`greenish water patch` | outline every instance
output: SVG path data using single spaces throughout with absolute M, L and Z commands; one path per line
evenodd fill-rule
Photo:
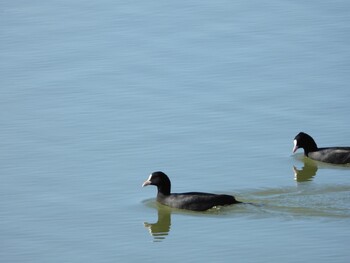
M 302 154 L 297 154 L 293 157 L 297 160 L 301 161 L 304 164 L 301 166 L 293 166 L 294 177 L 295 181 L 299 182 L 303 182 L 312 181 L 320 169 L 342 170 L 348 170 L 350 175 L 350 164 L 340 165 L 330 164 L 313 160 L 307 157 L 306 157 Z

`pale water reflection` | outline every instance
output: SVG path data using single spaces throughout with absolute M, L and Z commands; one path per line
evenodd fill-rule
M 301 182 L 312 181 L 317 172 L 318 168 L 317 163 L 308 158 L 304 158 L 304 166 L 300 169 L 299 169 L 295 166 L 293 166 L 294 178 L 297 182 Z
M 303 182 L 312 181 L 316 175 L 318 170 L 321 169 L 342 170 L 348 170 L 350 173 L 350 165 L 348 164 L 344 165 L 340 165 L 325 163 L 313 160 L 304 156 L 303 154 L 299 154 L 295 155 L 295 159 L 302 162 L 303 166 L 299 168 L 293 164 L 293 168 L 294 180 L 298 182 Z
M 148 206 L 157 209 L 157 221 L 153 223 L 145 222 L 144 223 L 145 228 L 147 228 L 150 234 L 153 238 L 153 242 L 160 242 L 164 240 L 169 234 L 171 229 L 171 214 L 177 214 L 194 217 L 200 217 L 205 216 L 203 217 L 220 216 L 226 216 L 232 214 L 233 210 L 240 206 L 247 205 L 245 204 L 238 204 L 231 206 L 219 207 L 215 207 L 206 211 L 202 212 L 191 211 L 171 208 L 163 205 L 159 203 L 154 199 L 150 199 L 143 202 Z
M 148 229 L 150 234 L 153 236 L 155 242 L 163 241 L 170 231 L 171 221 L 171 208 L 167 207 L 157 203 L 157 205 L 158 217 L 157 222 L 153 223 L 144 222 L 144 226 Z

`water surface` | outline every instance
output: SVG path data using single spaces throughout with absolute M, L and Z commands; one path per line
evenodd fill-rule
M 350 255 L 348 247 L 350 239 L 350 168 L 313 162 L 303 157 L 301 152 L 291 155 L 294 136 L 301 131 L 311 134 L 320 146 L 350 146 L 349 99 L 349 46 L 350 4 L 346 1 L 329 2 L 275 1 L 134 1 L 130 3 L 105 0 L 100 2 L 82 1 L 10 1 L 1 5 L 0 28 L 0 84 L 0 179 L 0 258 L 5 262 L 156 262 L 165 259 L 170 262 L 231 262 L 235 260 L 241 262 L 347 262 Z M 199 191 L 232 194 L 248 204 L 219 208 L 203 213 L 174 210 L 159 205 L 155 202 L 156 188 L 141 189 L 141 184 L 154 170 L 162 170 L 170 176 L 174 192 Z

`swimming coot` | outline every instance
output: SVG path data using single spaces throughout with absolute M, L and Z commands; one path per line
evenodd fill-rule
M 313 138 L 309 135 L 301 131 L 294 139 L 294 144 L 293 153 L 295 153 L 299 148 L 303 148 L 305 156 L 317 161 L 320 161 L 328 163 L 337 164 L 345 164 L 350 163 L 350 147 L 329 147 L 319 148 Z
M 231 205 L 229 204 L 241 203 L 235 199 L 234 196 L 222 194 L 215 194 L 198 192 L 178 193 L 171 193 L 171 184 L 170 180 L 166 174 L 160 171 L 152 173 L 147 180 L 143 183 L 142 187 L 153 185 L 157 186 L 158 190 L 157 197 L 157 201 L 164 205 L 175 208 L 191 210 L 196 211 L 204 211 L 216 206 Z

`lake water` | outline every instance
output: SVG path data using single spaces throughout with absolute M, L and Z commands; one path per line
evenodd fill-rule
M 302 152 L 292 155 L 293 139 L 298 132 L 304 131 L 312 135 L 320 146 L 350 146 L 350 99 L 349 1 L 125 1 L 14 1 L 2 2 L 0 13 L 0 139 L 0 262 L 289 262 L 348 262 L 350 255 L 350 167 L 321 164 L 304 158 Z M 170 209 L 155 203 L 155 187 L 140 188 L 142 183 L 155 170 L 162 170 L 170 176 L 174 192 L 199 191 L 232 194 L 238 199 L 247 203 L 199 213 Z

